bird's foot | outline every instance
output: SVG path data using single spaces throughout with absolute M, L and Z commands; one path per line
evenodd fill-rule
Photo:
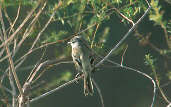
M 83 73 L 77 73 L 75 77 L 76 78 L 80 77 L 82 74 Z M 77 84 L 79 80 L 77 80 L 76 82 Z

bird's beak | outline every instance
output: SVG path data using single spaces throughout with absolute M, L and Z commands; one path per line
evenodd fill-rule
M 67 42 L 68 45 L 72 43 L 71 42 Z

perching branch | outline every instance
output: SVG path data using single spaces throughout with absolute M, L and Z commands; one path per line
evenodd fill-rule
M 67 82 L 56 88 L 41 95 L 37 97 L 32 99 L 31 101 L 30 99 L 30 103 L 34 102 L 49 95 L 59 90 L 64 88 L 65 87 L 74 83 L 83 77 L 84 76 L 80 76 L 80 77 L 74 79 Z
M 149 7 L 145 12 L 139 19 L 129 30 L 117 44 L 118 45 L 115 45 L 107 55 L 97 64 L 96 65 L 95 67 L 98 67 L 99 66 L 111 56 L 112 52 L 116 50 L 124 41 L 129 35 L 129 34 L 133 32 L 133 31 L 136 27 L 148 13 L 151 8 L 151 6 L 149 6 Z

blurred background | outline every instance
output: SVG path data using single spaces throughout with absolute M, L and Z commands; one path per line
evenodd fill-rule
M 42 63 L 46 61 L 53 61 L 45 66 L 44 66 L 36 72 L 36 75 L 32 81 L 30 90 L 28 95 L 31 99 L 36 97 L 61 85 L 74 78 L 77 72 L 73 63 L 69 63 L 69 61 L 72 61 L 71 54 L 71 47 L 67 43 L 74 35 L 79 34 L 85 38 L 91 47 L 98 55 L 105 56 L 121 39 L 131 27 L 133 25 L 124 17 L 126 17 L 135 22 L 142 16 L 147 9 L 148 6 L 145 0 L 96 0 L 88 1 L 90 0 L 67 0 L 63 1 L 55 0 L 14 0 L 2 1 L 1 2 L 2 20 L 4 21 L 7 38 L 14 34 L 23 22 L 26 17 L 31 14 L 27 21 L 16 34 L 13 40 L 9 44 L 9 48 L 11 51 L 12 57 L 17 75 L 22 86 L 26 82 L 29 75 L 37 67 Z M 123 65 L 139 70 L 142 72 L 146 73 L 153 78 L 161 89 L 162 90 L 157 89 L 156 98 L 154 107 L 166 107 L 171 99 L 171 83 L 171 65 L 171 17 L 170 10 L 171 6 L 171 2 L 167 0 L 159 1 L 155 0 L 148 1 L 152 7 L 149 13 L 123 43 L 119 46 L 117 50 L 113 52 L 109 59 L 120 64 L 123 56 Z M 105 62 L 93 73 L 93 77 L 101 90 L 103 97 L 105 107 L 110 107 L 114 106 L 121 107 L 148 107 L 151 105 L 153 96 L 153 84 L 148 78 L 141 75 L 134 71 L 118 67 L 107 62 Z M 63 88 L 35 102 L 31 103 L 30 107 L 45 107 L 49 106 L 56 107 L 68 107 L 66 106 L 77 107 L 79 106 L 84 107 L 100 107 L 101 105 L 100 98 L 96 88 L 93 96 L 84 96 L 83 89 L 83 81 L 79 79 L 78 83 L 74 83 Z M 9 75 L 4 76 L 6 72 L 10 72 L 8 58 L 4 59 L 7 54 L 4 50 L 5 48 L 1 46 L 0 73 L 1 84 L 0 91 L 0 107 L 6 107 L 13 100 L 9 93 L 4 91 L 1 87 L 4 86 L 11 90 Z M 38 36 L 38 40 L 28 55 L 29 50 L 33 45 Z M 97 58 L 95 62 L 98 63 L 101 59 Z M 26 37 L 22 43 L 18 45 L 24 37 Z M 165 99 L 161 93 L 161 90 L 166 97 Z M 0 26 L 2 31 L 3 26 L 2 22 Z M 22 55 L 26 55 L 25 59 L 24 61 Z M 4 33 L 0 34 L 3 38 Z M 3 44 L 2 38 L 0 43 Z M 21 61 L 21 65 L 17 66 Z M 34 8 L 35 9 L 32 13 L 31 12 Z M 68 62 L 68 63 L 60 63 L 62 62 Z M 15 23 L 13 22 L 17 19 Z M 17 89 L 17 94 L 19 93 Z

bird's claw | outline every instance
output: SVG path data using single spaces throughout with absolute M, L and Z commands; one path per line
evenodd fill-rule
M 76 78 L 80 77 L 82 74 L 81 73 L 77 73 L 75 77 Z M 75 82 L 78 83 L 78 80 Z

